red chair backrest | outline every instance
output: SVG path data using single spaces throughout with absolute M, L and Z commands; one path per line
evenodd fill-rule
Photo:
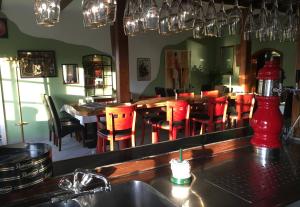
M 179 93 L 178 96 L 179 97 L 189 97 L 193 98 L 194 96 L 194 92 L 187 92 L 183 93 Z
M 189 103 L 183 100 L 173 100 L 171 101 L 167 101 L 167 121 L 182 121 L 188 119 L 189 119 L 189 114 L 190 108 Z
M 241 94 L 236 96 L 236 111 L 238 114 L 238 116 L 240 116 L 244 113 L 249 113 L 251 114 L 253 110 L 254 104 L 254 94 Z
M 211 91 L 201 91 L 202 95 L 202 96 L 207 97 L 214 97 L 215 98 L 219 96 L 219 90 L 213 90 Z
M 122 106 L 106 107 L 106 124 L 107 130 L 111 131 L 120 130 L 125 130 L 130 129 L 134 130 L 135 126 L 136 113 L 135 110 L 136 109 L 135 105 L 120 105 Z
M 221 117 L 221 116 L 225 118 L 226 116 L 228 103 L 227 98 L 227 96 L 224 96 L 215 98 L 210 97 L 208 103 L 208 110 L 209 114 L 208 114 L 213 120 L 216 117 Z
M 254 104 L 253 105 L 254 94 L 246 94 L 244 95 L 243 96 L 243 100 L 242 113 L 249 112 L 251 111 L 251 108 L 255 107 L 253 106 Z

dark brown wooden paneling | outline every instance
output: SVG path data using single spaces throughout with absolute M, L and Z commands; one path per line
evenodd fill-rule
M 130 100 L 129 79 L 129 65 L 128 42 L 128 38 L 124 33 L 123 22 L 123 18 L 126 2 L 127 1 L 121 0 L 117 0 L 118 9 L 117 10 L 117 16 L 116 21 L 112 27 L 111 25 L 111 37 L 112 53 L 115 58 L 116 62 L 117 84 L 117 98 L 119 102 L 127 102 Z
M 251 79 L 253 79 L 254 78 L 250 75 L 251 73 L 251 41 L 248 41 L 244 40 L 243 35 L 243 29 L 241 32 L 240 39 L 241 37 L 240 43 L 241 44 L 236 47 L 236 60 L 237 66 L 241 67 L 240 68 L 239 75 L 239 82 L 241 86 L 244 86 L 245 92 L 251 92 Z M 243 10 L 243 15 L 245 18 L 247 10 Z

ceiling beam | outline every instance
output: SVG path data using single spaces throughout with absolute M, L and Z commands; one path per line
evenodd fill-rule
M 60 5 L 60 9 L 61 11 L 67 7 L 73 0 L 61 0 Z M 2 0 L 0 0 L 1 3 Z

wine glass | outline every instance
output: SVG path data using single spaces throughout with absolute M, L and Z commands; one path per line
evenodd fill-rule
M 205 36 L 207 36 L 216 37 L 217 35 L 216 16 L 216 10 L 214 0 L 210 0 L 208 5 L 206 14 L 205 18 L 206 20 L 204 25 L 205 29 Z
M 143 15 L 143 9 L 142 9 L 143 7 L 142 0 L 135 0 L 135 5 L 134 18 L 135 23 L 136 27 L 135 33 L 140 33 L 145 32 L 145 23 Z
M 293 19 L 293 23 L 294 35 L 295 37 L 298 36 L 300 23 L 300 14 L 299 5 L 297 5 L 296 13 L 294 15 Z
M 268 31 L 269 32 L 269 36 L 268 34 L 270 40 L 279 40 L 281 41 L 283 37 L 282 36 L 282 25 L 281 25 L 279 13 L 278 8 L 278 4 L 277 0 L 275 0 L 273 4 L 273 5 L 269 18 L 270 19 Z
M 229 34 L 231 35 L 235 35 L 240 33 L 240 28 L 242 16 L 241 8 L 240 10 L 238 3 L 238 0 L 235 0 L 235 2 L 234 6 L 229 15 Z
M 253 4 L 250 4 L 248 10 L 247 14 L 245 19 L 243 36 L 244 40 L 251 40 L 251 37 L 255 31 L 256 27 L 253 14 L 252 5 Z
M 217 18 L 216 22 L 217 26 L 217 36 L 219 37 L 223 37 L 225 34 L 226 28 L 228 24 L 228 17 L 225 11 L 224 4 L 223 0 L 221 3 L 220 11 L 217 14 Z
M 169 19 L 170 11 L 170 7 L 167 1 L 168 0 L 164 0 L 161 7 L 159 15 L 159 34 L 164 35 L 166 35 L 170 33 L 169 26 Z
M 293 35 L 294 31 L 293 26 L 294 26 L 293 19 L 293 12 L 292 3 L 290 3 L 289 7 L 286 13 L 286 18 L 283 28 L 284 26 L 283 33 L 283 40 L 288 41 L 293 41 L 294 39 L 294 33 Z
M 156 30 L 158 29 L 159 17 L 159 10 L 158 8 L 155 0 L 144 0 L 143 3 L 143 17 L 145 26 L 145 30 Z
M 194 6 L 195 8 L 195 20 L 193 32 L 193 37 L 199 39 L 203 38 L 205 35 L 205 16 L 202 4 L 202 0 L 198 1 L 196 1 Z
M 50 0 L 52 1 L 46 0 L 35 0 L 34 5 L 34 11 L 37 24 L 40 25 L 48 27 L 54 26 L 54 24 L 59 22 L 60 10 L 60 0 Z
M 194 26 L 195 19 L 194 18 L 195 11 L 194 10 L 194 6 L 192 0 L 181 0 L 181 2 L 179 6 L 179 25 L 182 30 L 189 30 L 193 28 Z
M 265 5 L 265 1 L 263 0 L 262 0 L 262 4 L 258 18 L 257 28 L 256 33 L 256 38 L 258 38 L 260 42 L 265 41 L 267 40 L 268 34 L 268 23 L 267 21 L 268 17 L 268 13 Z
M 84 23 L 84 27 L 89 28 L 98 28 L 102 26 L 106 25 L 107 19 L 107 7 L 104 5 L 103 0 L 83 0 L 82 3 L 82 10 Z
M 116 0 L 104 0 L 104 4 L 107 8 L 106 23 L 107 24 L 113 24 L 115 22 L 116 18 L 117 7 L 117 3 Z
M 179 9 L 180 1 L 178 0 L 173 0 L 171 3 L 170 9 L 169 20 L 169 30 L 172 32 L 177 33 L 181 31 L 181 29 L 179 25 L 180 24 L 179 21 L 180 21 L 179 18 L 178 13 L 179 15 Z
M 124 12 L 123 23 L 124 31 L 125 35 L 130 36 L 132 36 L 136 35 L 137 26 L 136 23 L 134 16 L 134 13 L 135 5 L 133 0 L 127 0 Z

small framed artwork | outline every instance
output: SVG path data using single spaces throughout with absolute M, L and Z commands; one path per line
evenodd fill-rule
M 8 38 L 8 34 L 7 23 L 7 19 L 5 18 L 0 18 L 0 38 Z
M 151 79 L 151 63 L 150 58 L 137 58 L 137 80 L 140 81 L 150 81 Z
M 56 77 L 57 75 L 55 53 L 54 51 L 31 51 L 19 50 L 18 53 L 18 57 L 20 70 L 20 74 L 21 78 L 30 78 L 49 77 Z
M 76 64 L 62 64 L 63 83 L 66 84 L 77 84 L 79 83 L 78 70 L 78 65 Z

